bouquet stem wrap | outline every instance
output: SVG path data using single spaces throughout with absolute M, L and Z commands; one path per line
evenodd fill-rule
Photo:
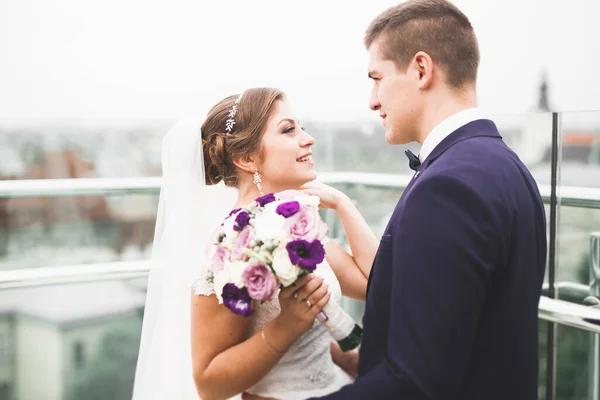
M 341 349 L 345 352 L 354 349 L 359 346 L 362 338 L 362 329 L 342 308 L 336 301 L 329 301 L 320 313 L 318 314 L 317 319 L 323 324 L 330 334 L 337 342 Z

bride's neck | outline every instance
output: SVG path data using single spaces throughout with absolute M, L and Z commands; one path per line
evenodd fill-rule
M 249 204 L 257 198 L 261 196 L 261 195 L 256 185 L 252 184 L 253 185 L 241 185 L 238 189 L 239 194 L 238 195 L 238 199 L 235 206 L 237 208 L 244 206 Z
M 238 188 L 238 199 L 235 206 L 237 208 L 250 204 L 252 202 L 261 195 L 256 185 L 252 181 L 247 183 L 241 184 Z M 274 188 L 267 185 L 263 186 L 263 190 L 264 194 L 271 193 L 275 193 L 280 192 L 284 190 L 291 189 L 291 187 L 282 187 Z

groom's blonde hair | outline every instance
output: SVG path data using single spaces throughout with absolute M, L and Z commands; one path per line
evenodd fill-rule
M 382 38 L 381 47 L 385 59 L 393 61 L 401 72 L 405 70 L 417 52 L 424 51 L 445 71 L 448 85 L 457 89 L 463 88 L 465 84 L 475 84 L 480 58 L 478 42 L 472 26 L 468 18 L 455 5 L 445 0 L 408 0 L 385 11 L 375 18 L 368 27 L 364 41 L 368 50 L 376 39 Z

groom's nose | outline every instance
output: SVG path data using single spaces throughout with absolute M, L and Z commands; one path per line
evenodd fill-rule
M 378 99 L 377 92 L 374 87 L 374 89 L 371 94 L 371 96 L 369 102 L 369 108 L 374 111 L 376 111 L 380 109 L 381 108 L 381 104 L 380 104 Z

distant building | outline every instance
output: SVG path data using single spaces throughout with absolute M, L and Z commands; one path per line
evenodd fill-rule
M 135 196 L 86 196 L 43 198 L 22 198 L 0 199 L 0 257 L 8 257 L 12 254 L 18 254 L 32 246 L 47 244 L 68 245 L 81 247 L 90 245 L 111 247 L 118 257 L 127 249 L 127 257 L 131 260 L 133 252 L 139 254 L 139 258 L 143 257 L 153 240 L 155 217 L 157 205 L 157 196 L 149 195 Z M 71 150 L 54 150 L 42 152 L 38 162 L 25 167 L 23 162 L 16 153 L 4 160 L 0 160 L 0 173 L 11 173 L 0 178 L 6 180 L 93 178 L 97 176 L 93 163 L 84 159 Z M 107 261 L 99 258 L 98 262 Z
M 106 282 L 89 283 L 6 290 L 0 290 L 0 400 L 63 400 L 69 391 L 81 378 L 81 374 L 96 354 L 100 343 L 108 333 L 120 330 L 141 332 L 141 321 L 139 311 L 144 305 L 145 293 L 122 282 Z M 138 349 L 131 349 L 135 354 Z

